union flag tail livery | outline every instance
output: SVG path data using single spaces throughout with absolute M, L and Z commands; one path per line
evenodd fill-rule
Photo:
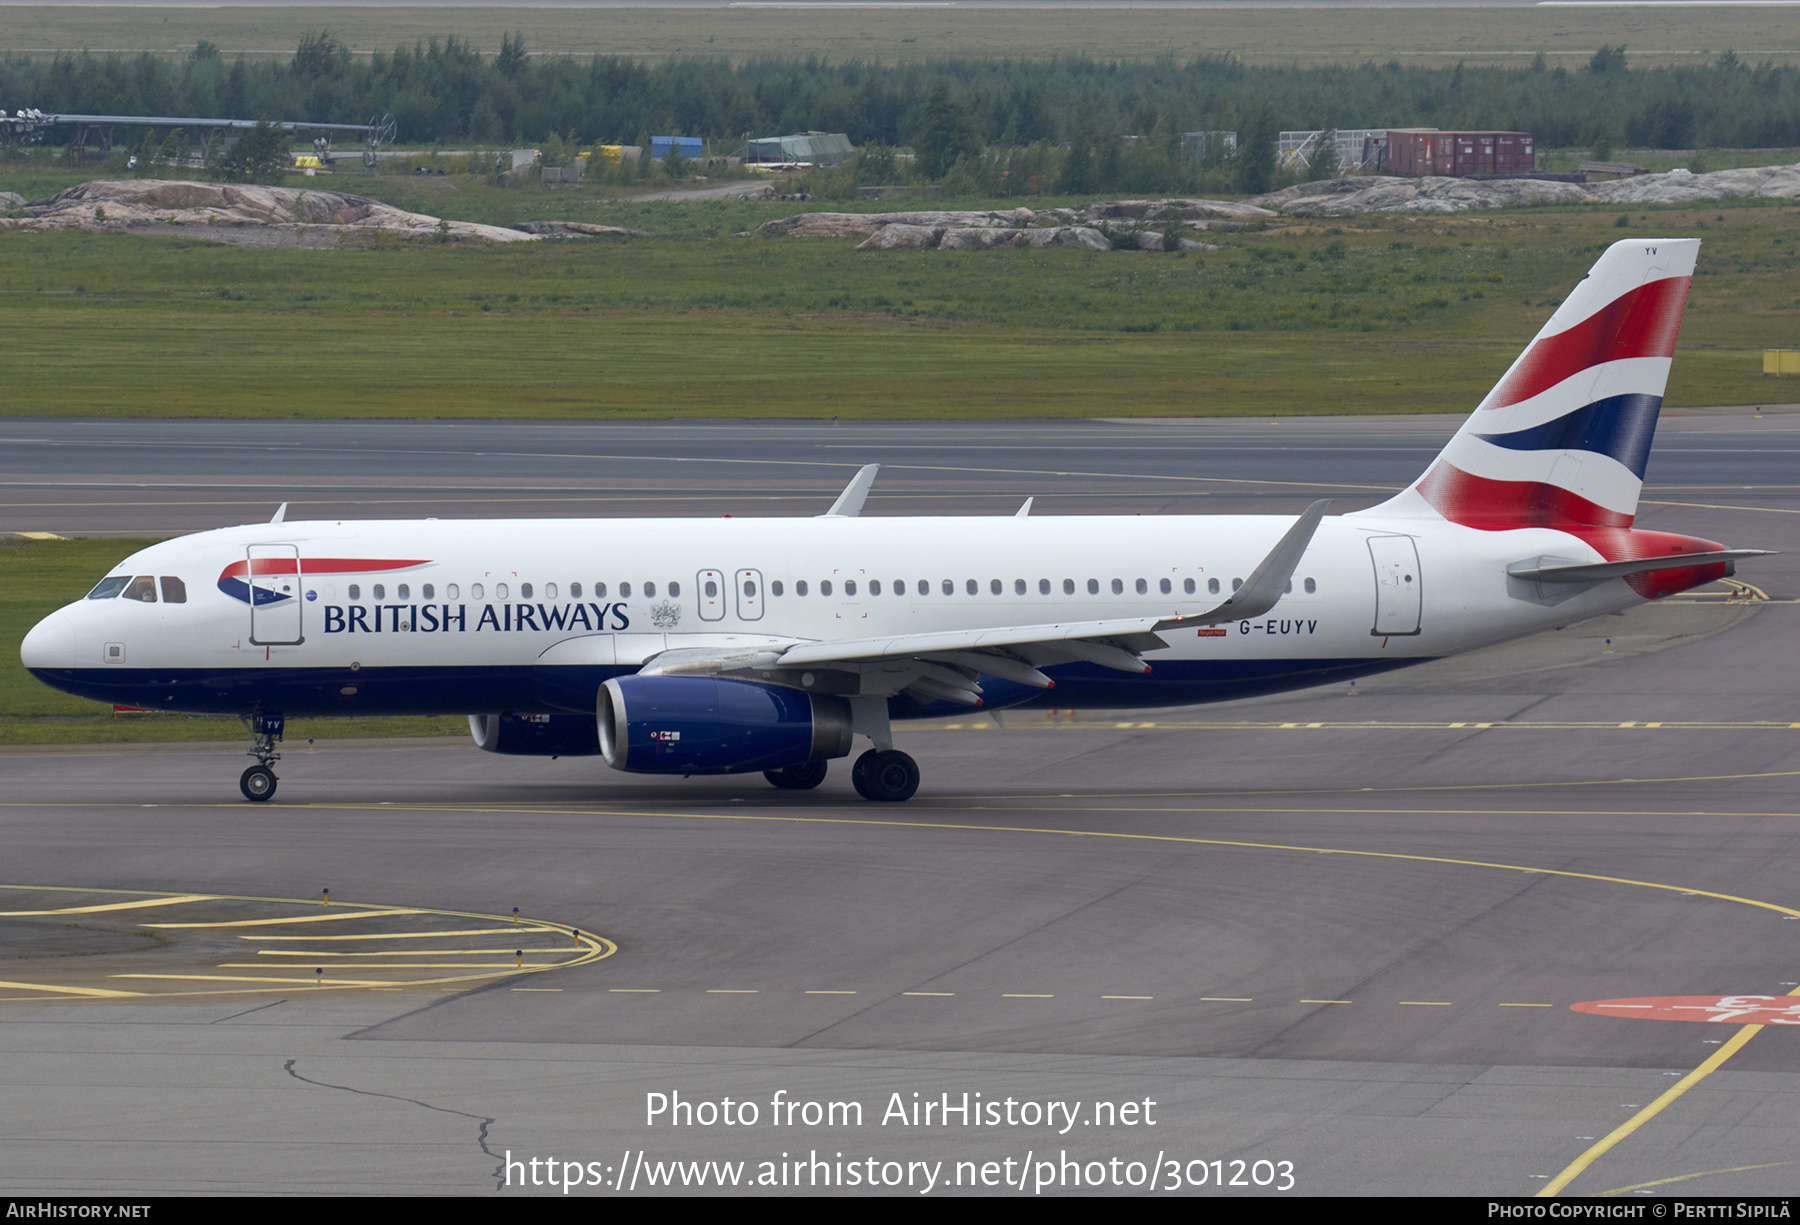
M 1558 528 L 1629 528 L 1633 522 L 1699 246 L 1698 239 L 1625 241 L 1612 245 L 1558 309 L 1421 478 L 1408 491 L 1370 514 L 1433 513 L 1457 524 L 1491 531 L 1535 526 Z
M 254 763 L 239 780 L 248 800 L 273 796 L 285 715 L 468 715 L 475 745 L 491 753 L 599 757 L 616 770 L 673 775 L 761 773 L 781 789 L 815 788 L 862 737 L 871 743 L 847 773 L 866 800 L 905 801 L 920 784 L 917 763 L 894 747 L 891 721 L 1033 705 L 1100 710 L 1196 704 L 1342 682 L 1581 621 L 1722 577 L 1753 551 L 1635 526 L 1638 500 L 1698 243 L 1640 239 L 1611 247 L 1420 479 L 1381 506 L 1333 518 L 1322 500 L 1296 516 L 1030 516 L 1030 500 L 1017 513 L 986 518 L 860 517 L 876 468 L 868 465 L 818 518 L 286 522 L 283 518 L 161 542 L 123 561 L 84 598 L 44 619 L 23 640 L 22 661 L 44 683 L 99 701 L 158 710 L 243 714 L 252 723 Z

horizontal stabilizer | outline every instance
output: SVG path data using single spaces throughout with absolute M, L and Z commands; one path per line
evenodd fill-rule
M 1543 556 L 1509 565 L 1506 572 L 1512 577 L 1543 583 L 1570 583 L 1597 582 L 1647 572 L 1707 565 L 1770 554 L 1769 550 L 1741 549 L 1669 555 L 1598 563 L 1578 562 L 1566 558 Z

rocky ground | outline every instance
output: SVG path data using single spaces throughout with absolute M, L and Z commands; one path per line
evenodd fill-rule
M 1227 201 L 1173 199 L 1104 202 L 1077 209 L 970 211 L 941 210 L 883 213 L 807 213 L 772 221 L 742 236 L 864 237 L 858 249 L 875 250 L 917 249 L 982 250 L 1005 246 L 1164 250 L 1172 233 L 1174 246 L 1187 250 L 1213 250 L 1217 247 L 1185 237 L 1185 232 L 1242 228 L 1243 224 L 1279 217 L 1275 210 Z
M 1697 174 L 1680 170 L 1587 184 L 1528 179 L 1486 180 L 1447 178 L 1347 177 L 1297 185 L 1253 198 L 1249 203 L 1291 215 L 1339 214 L 1374 211 L 1403 212 L 1448 212 L 1538 204 L 1654 204 L 1751 197 L 1800 198 L 1800 164 L 1728 170 Z
M 541 236 L 513 229 L 453 221 L 404 211 L 367 198 L 326 190 L 161 180 L 97 180 L 71 187 L 43 201 L 11 203 L 0 217 L 0 227 L 28 230 L 66 230 L 176 233 L 221 242 L 284 246 L 362 245 L 387 237 L 462 242 L 533 241 Z

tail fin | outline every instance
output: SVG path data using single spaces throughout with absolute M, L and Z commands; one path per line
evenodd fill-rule
M 1417 482 L 1372 513 L 1441 517 L 1466 526 L 1495 531 L 1526 527 L 1629 527 L 1633 521 L 1699 245 L 1698 240 L 1642 239 L 1616 243 L 1607 250 Z

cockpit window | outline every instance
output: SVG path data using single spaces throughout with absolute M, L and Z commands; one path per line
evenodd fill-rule
M 101 580 L 86 598 L 92 600 L 108 599 L 116 597 L 130 580 L 128 576 L 111 576 Z
M 132 579 L 121 597 L 146 602 L 156 602 L 155 578 L 151 576 L 137 576 Z
M 184 604 L 187 599 L 185 584 L 180 578 L 172 576 L 164 576 L 160 578 L 162 602 L 170 604 Z

